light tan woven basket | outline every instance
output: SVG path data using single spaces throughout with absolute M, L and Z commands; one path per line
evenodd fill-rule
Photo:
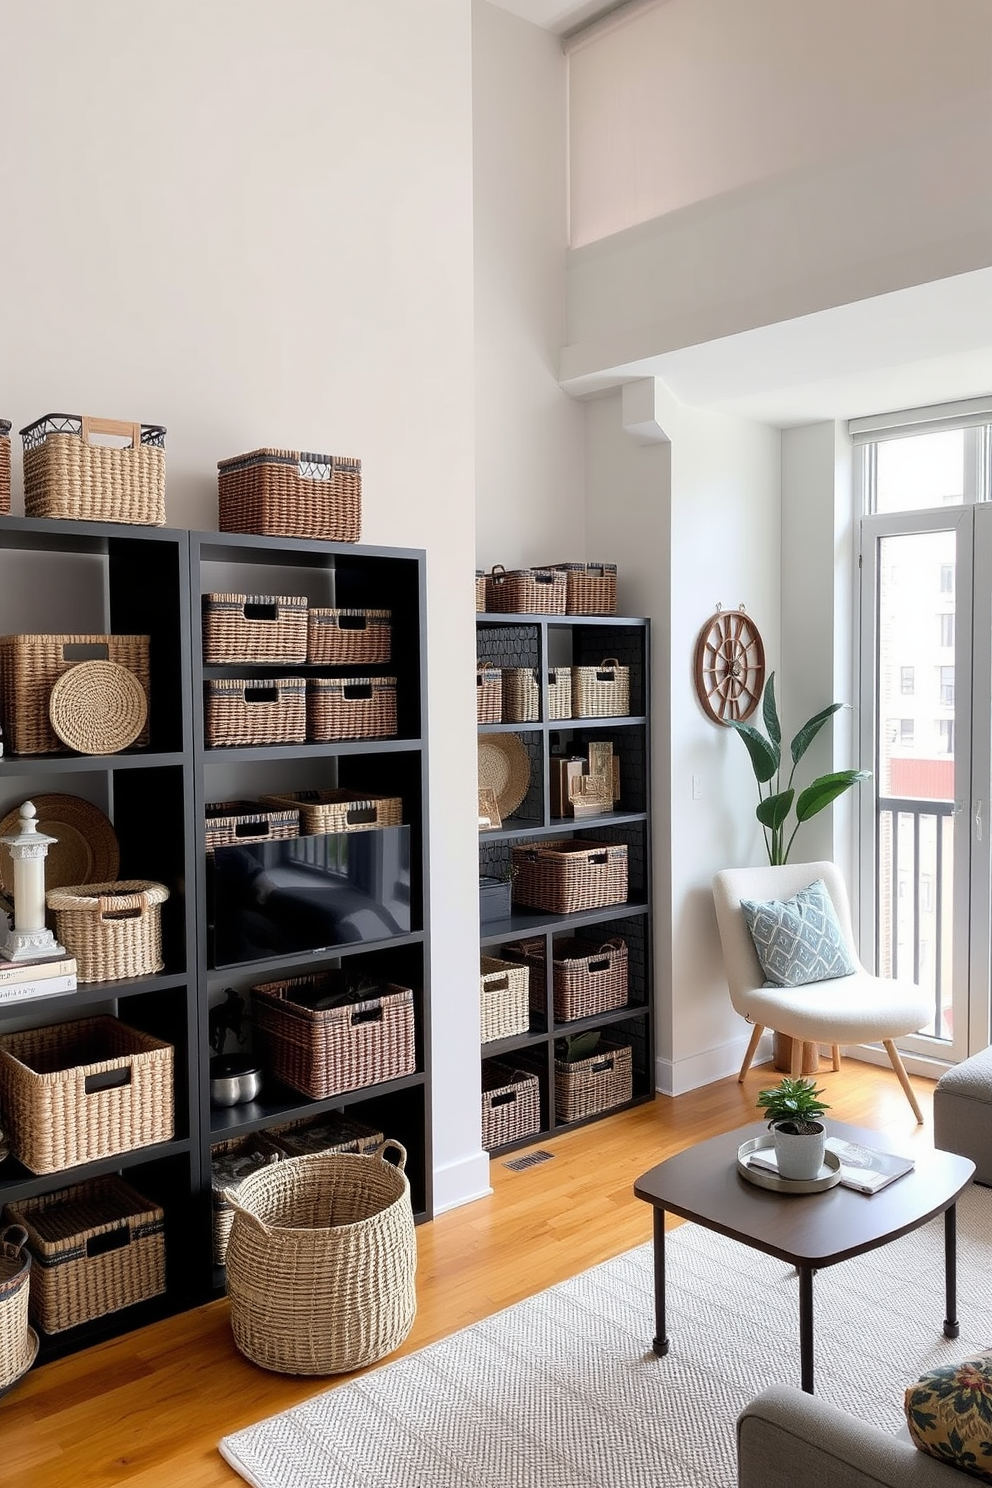
M 630 1045 L 617 1045 L 602 1043 L 592 1057 L 570 1063 L 555 1059 L 555 1103 L 557 1120 L 565 1122 L 577 1121 L 630 1101 L 632 1094 L 632 1050 Z
M 538 721 L 540 714 L 540 697 L 539 674 L 536 669 L 527 667 L 502 668 L 502 699 L 503 719 L 507 722 Z M 548 697 L 548 717 L 551 721 L 571 717 L 571 668 L 557 667 L 547 671 Z
M 149 637 L 145 635 L 51 634 L 26 634 L 0 636 L 0 709 L 8 749 L 17 754 L 39 754 L 63 751 L 65 746 L 53 728 L 49 712 L 52 690 L 60 677 L 82 661 L 105 660 L 130 669 L 140 683 L 146 697 L 150 699 Z M 133 742 L 144 746 L 150 741 L 147 718 Z
M 501 669 L 479 661 L 477 665 L 476 686 L 477 712 L 477 722 L 481 724 L 498 723 L 502 721 L 503 689 Z
M 308 739 L 317 742 L 350 739 L 392 737 L 397 735 L 397 679 L 393 677 L 352 677 L 344 678 L 312 677 L 307 680 L 306 704 L 306 730 Z
M 29 1296 L 31 1257 L 26 1247 L 28 1232 L 22 1225 L 8 1222 L 0 1232 L 0 1392 L 6 1390 L 28 1371 L 36 1354 L 38 1341 L 29 1330 Z
M 33 1198 L 8 1204 L 4 1212 L 25 1228 L 34 1261 L 30 1291 L 30 1317 L 48 1334 L 58 1333 L 165 1292 L 164 1211 L 114 1174 Z
M 206 694 L 204 723 L 205 741 L 208 747 L 231 747 L 305 742 L 307 681 L 303 676 L 285 678 L 209 678 L 205 684 Z
M 512 847 L 512 861 L 515 872 L 512 888 L 513 904 L 542 910 L 558 915 L 605 906 L 626 901 L 628 890 L 628 851 L 626 845 L 577 838 Z
M 174 1129 L 173 1047 L 108 1015 L 0 1035 L 0 1102 L 13 1154 L 34 1174 L 46 1174 L 172 1139 Z
M 360 459 L 263 447 L 218 463 L 219 530 L 353 543 L 359 541 L 361 524 L 361 463 Z
M 26 516 L 159 526 L 165 524 L 165 427 L 74 415 L 49 414 L 22 429 L 25 506 Z M 122 448 L 91 443 L 93 433 L 129 439 L 131 444 Z
M 574 717 L 617 717 L 629 715 L 630 707 L 629 667 L 621 666 L 615 658 L 606 658 L 597 666 L 576 666 L 572 668 L 572 709 Z
M 80 983 L 118 980 L 150 975 L 163 969 L 160 907 L 170 896 L 165 885 L 145 880 L 124 880 L 102 883 L 66 886 L 48 891 L 45 902 L 55 912 L 57 937 L 77 961 L 77 978 Z
M 483 570 L 475 570 L 475 604 L 476 612 L 484 612 L 486 605 L 486 577 Z
M 416 1311 L 416 1244 L 409 1185 L 405 1175 L 406 1151 L 399 1143 L 386 1141 L 372 1154 L 341 1153 L 296 1157 L 253 1174 L 227 1196 L 235 1214 L 227 1249 L 227 1281 L 233 1337 L 240 1352 L 264 1368 L 295 1375 L 326 1375 L 355 1370 L 383 1358 L 399 1346 L 410 1332 Z M 400 1156 L 396 1165 L 386 1160 L 385 1153 L 393 1148 Z
M 567 586 L 566 597 L 566 614 L 614 615 L 617 608 L 617 565 L 597 563 L 558 563 L 550 566 L 566 573 Z
M 480 959 L 480 1004 L 481 1042 L 485 1043 L 528 1032 L 529 1027 L 529 968 L 519 963 L 482 955 Z
M 202 597 L 204 662 L 209 665 L 243 664 L 303 664 L 307 659 L 307 601 L 305 597 L 257 595 L 230 593 L 208 593 Z
M 553 1014 L 556 1022 L 564 1022 L 600 1014 L 626 1005 L 628 998 L 628 947 L 621 937 L 612 937 L 602 943 L 578 938 L 556 938 L 553 947 Z M 505 945 L 504 954 L 528 967 L 530 975 L 530 1003 L 532 1008 L 543 1013 L 546 1005 L 546 966 L 544 937 L 536 937 Z
M 291 839 L 300 836 L 300 812 L 288 805 L 274 806 L 266 800 L 257 802 L 245 801 L 225 801 L 206 804 L 205 813 L 205 851 L 209 857 L 217 848 L 232 845 Z
M 507 571 L 500 565 L 495 565 L 486 579 L 486 606 L 488 611 L 499 613 L 526 613 L 530 614 L 565 613 L 567 590 L 567 578 L 564 570 L 548 569 L 527 569 Z
M 334 609 L 312 606 L 308 613 L 307 661 L 313 664 L 328 665 L 370 665 L 387 663 L 391 657 L 391 610 Z
M 489 1150 L 519 1141 L 539 1131 L 541 1125 L 539 1080 L 537 1075 L 511 1068 L 494 1060 L 486 1060 L 482 1066 L 482 1146 Z
M 0 419 L 0 514 L 9 514 L 11 509 L 11 447 L 9 435 L 11 426 L 10 421 Z
M 401 825 L 403 816 L 402 798 L 369 793 L 360 793 L 342 789 L 316 789 L 261 797 L 261 804 L 272 807 L 294 807 L 298 810 L 301 836 L 368 830 Z

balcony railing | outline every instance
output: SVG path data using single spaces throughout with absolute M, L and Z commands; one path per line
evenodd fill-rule
M 945 911 L 949 912 L 952 901 L 953 801 L 895 797 L 878 797 L 876 821 L 876 927 L 877 967 L 880 974 L 911 979 L 927 990 L 932 999 L 933 1017 L 928 1031 L 937 1037 L 949 1037 L 949 1029 L 944 1026 L 950 1014 L 950 924 L 945 925 Z M 933 949 L 923 960 L 923 944 Z M 925 883 L 929 894 L 921 892 Z

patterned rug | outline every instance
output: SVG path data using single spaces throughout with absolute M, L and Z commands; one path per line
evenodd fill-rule
M 735 1420 L 744 1403 L 769 1382 L 799 1383 L 797 1278 L 787 1265 L 689 1223 L 669 1234 L 666 1246 L 670 1355 L 660 1360 L 650 1350 L 653 1325 L 652 1247 L 635 1249 L 421 1350 L 222 1440 L 221 1453 L 254 1488 L 695 1488 L 735 1488 Z M 954 1342 L 943 1339 L 943 1222 L 941 1218 L 878 1250 L 819 1272 L 814 1279 L 815 1381 L 817 1395 L 894 1433 L 902 1423 L 902 1389 L 929 1365 L 954 1360 L 992 1343 L 992 1189 L 970 1188 L 958 1203 L 958 1305 L 962 1335 Z

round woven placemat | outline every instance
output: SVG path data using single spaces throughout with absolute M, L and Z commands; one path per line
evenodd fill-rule
M 521 740 L 513 733 L 481 735 L 478 742 L 478 785 L 480 790 L 488 788 L 494 791 L 501 816 L 504 821 L 521 805 L 529 788 L 531 773 L 530 758 Z
M 36 810 L 37 830 L 57 840 L 48 848 L 45 863 L 45 888 L 115 879 L 119 869 L 119 848 L 112 824 L 100 809 L 84 798 L 63 794 L 39 794 L 32 797 Z M 13 889 L 13 862 L 6 847 L 0 843 L 0 888 Z M 0 838 L 16 832 L 20 814 L 19 806 L 0 819 Z
M 109 661 L 89 661 L 77 664 L 64 673 L 53 686 L 49 702 L 49 714 L 52 728 L 61 741 L 78 752 L 86 754 L 110 754 L 126 748 L 139 736 L 147 716 L 147 700 L 141 682 L 128 668 Z

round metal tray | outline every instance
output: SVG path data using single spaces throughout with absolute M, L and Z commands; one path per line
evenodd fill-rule
M 754 1185 L 779 1193 L 797 1195 L 821 1192 L 830 1189 L 839 1183 L 841 1175 L 841 1161 L 837 1155 L 828 1149 L 824 1155 L 824 1165 L 819 1176 L 808 1180 L 796 1180 L 786 1179 L 773 1172 L 750 1166 L 748 1159 L 752 1153 L 773 1147 L 774 1141 L 773 1136 L 769 1133 L 742 1143 L 737 1154 L 737 1169 L 741 1176 Z

